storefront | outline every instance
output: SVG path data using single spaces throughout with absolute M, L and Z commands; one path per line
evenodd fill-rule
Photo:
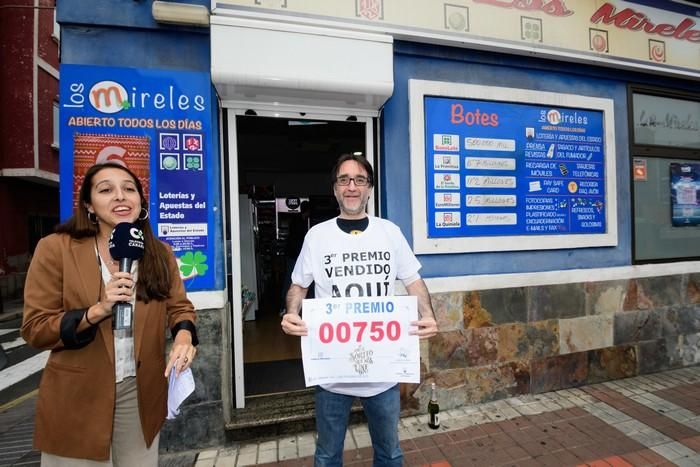
M 404 414 L 419 413 L 427 403 L 431 381 L 437 382 L 440 404 L 447 408 L 525 393 L 537 393 L 700 363 L 700 215 L 700 94 L 696 91 L 700 75 L 698 8 L 680 2 L 555 0 L 538 2 L 483 0 L 451 3 L 377 0 L 291 2 L 286 0 L 213 0 L 208 30 L 190 34 L 208 37 L 211 62 L 193 67 L 209 73 L 218 103 L 212 98 L 212 138 L 221 142 L 210 154 L 219 158 L 219 172 L 209 176 L 210 200 L 216 207 L 209 225 L 224 241 L 211 237 L 214 285 L 197 292 L 204 335 L 198 375 L 204 386 L 184 413 L 199 435 L 181 442 L 191 446 L 217 442 L 255 402 L 279 393 L 304 395 L 298 342 L 279 332 L 279 314 L 296 232 L 336 214 L 329 172 L 337 155 L 348 152 L 365 154 L 378 173 L 370 211 L 398 223 L 420 260 L 439 321 L 440 334 L 421 346 L 422 383 L 401 388 Z M 121 58 L 107 64 L 146 67 L 150 61 Z M 88 56 L 68 63 L 106 64 Z M 164 43 L 171 29 L 156 27 Z M 179 439 L 177 424 L 167 434 Z

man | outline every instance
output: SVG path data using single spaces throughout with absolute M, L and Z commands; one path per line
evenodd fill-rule
M 315 283 L 316 297 L 394 296 L 394 283 L 397 278 L 403 282 L 409 294 L 417 297 L 420 319 L 411 323 L 416 328 L 410 333 L 424 339 L 436 335 L 437 327 L 427 288 L 418 273 L 421 266 L 398 227 L 389 221 L 367 215 L 365 209 L 373 187 L 373 169 L 364 157 L 346 154 L 339 158 L 333 170 L 334 193 L 340 208 L 340 216 L 315 226 L 308 232 L 292 275 L 292 284 L 287 295 L 287 311 L 282 320 L 282 328 L 285 333 L 300 336 L 307 335 L 307 328 L 300 316 L 302 302 L 311 283 Z M 342 466 L 343 445 L 351 406 L 356 396 L 360 398 L 367 419 L 373 447 L 375 466 L 402 466 L 402 457 L 397 430 L 400 408 L 399 388 L 397 382 L 359 383 L 325 384 L 316 388 L 316 419 L 318 436 L 314 466 Z M 352 275 L 345 272 L 358 270 L 367 271 L 364 275 Z

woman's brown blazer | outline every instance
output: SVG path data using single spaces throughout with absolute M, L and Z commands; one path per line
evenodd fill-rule
M 39 450 L 60 456 L 98 460 L 107 460 L 110 456 L 112 425 L 116 393 L 113 337 L 110 318 L 88 331 L 81 348 L 68 344 L 65 332 L 66 316 L 83 316 L 79 310 L 89 308 L 98 301 L 101 288 L 101 273 L 96 254 L 94 237 L 74 239 L 66 234 L 53 234 L 39 241 L 29 269 L 25 285 L 25 302 L 21 336 L 33 347 L 51 351 L 41 379 L 36 410 L 34 445 Z M 134 316 L 134 338 L 138 403 L 144 439 L 149 447 L 162 426 L 167 410 L 167 381 L 163 374 L 165 370 L 165 325 L 172 330 L 178 323 L 195 322 L 194 307 L 187 298 L 174 255 L 168 257 L 171 287 L 170 298 L 163 301 L 136 302 Z

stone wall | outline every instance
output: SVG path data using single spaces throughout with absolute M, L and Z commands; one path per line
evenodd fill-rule
M 225 436 L 222 396 L 222 354 L 223 350 L 222 337 L 222 310 L 197 310 L 197 330 L 199 341 L 196 358 L 192 368 L 195 381 L 195 391 L 182 405 L 180 414 L 173 420 L 166 420 L 161 432 L 160 453 L 175 452 L 223 445 Z
M 436 381 L 441 409 L 510 397 L 517 394 L 538 393 L 622 378 L 700 363 L 700 273 L 623 280 L 432 294 L 432 299 L 440 331 L 438 335 L 421 343 L 422 384 L 402 386 L 402 406 L 406 415 L 424 411 L 428 401 L 431 382 Z

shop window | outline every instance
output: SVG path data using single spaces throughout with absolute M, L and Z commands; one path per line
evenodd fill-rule
M 693 260 L 700 259 L 700 95 L 685 95 L 665 93 L 658 89 L 630 88 L 632 112 L 631 141 L 631 168 L 632 172 L 634 228 L 634 258 L 636 263 Z

